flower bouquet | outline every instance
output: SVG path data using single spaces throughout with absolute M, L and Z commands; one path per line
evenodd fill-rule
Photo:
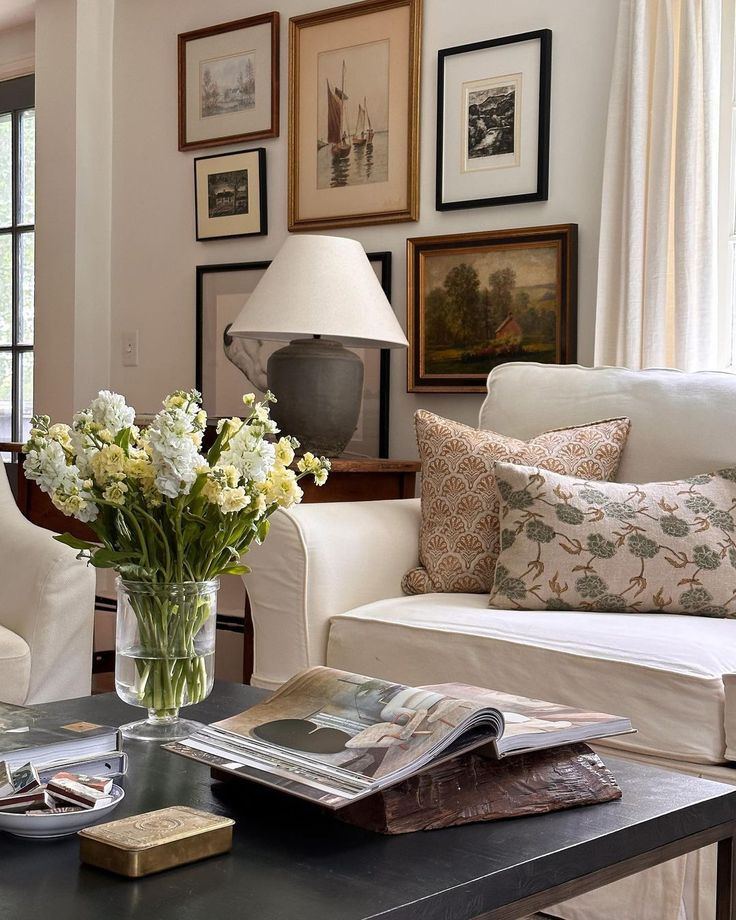
M 164 399 L 163 408 L 145 429 L 134 425 L 135 413 L 122 396 L 103 389 L 87 408 L 74 414 L 72 425 L 51 424 L 48 416 L 34 415 L 24 463 L 25 475 L 49 495 L 55 507 L 91 527 L 100 542 L 87 542 L 67 533 L 54 538 L 74 548 L 96 568 L 114 568 L 119 575 L 116 653 L 116 689 L 125 701 L 148 709 L 148 719 L 123 727 L 129 737 L 172 740 L 190 733 L 193 724 L 179 718 L 180 707 L 202 701 L 211 691 L 213 679 L 217 587 L 219 574 L 243 575 L 250 570 L 240 561 L 253 541 L 262 542 L 268 534 L 270 514 L 301 501 L 300 478 L 310 474 L 319 486 L 326 481 L 330 462 L 306 452 L 295 464 L 296 439 L 280 436 L 269 411 L 272 394 L 257 402 L 253 394 L 244 396 L 245 417 L 220 420 L 215 441 L 204 455 L 201 446 L 207 420 L 198 391 L 178 391 Z

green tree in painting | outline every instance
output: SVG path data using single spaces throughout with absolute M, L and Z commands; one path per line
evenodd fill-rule
M 471 266 L 464 262 L 452 268 L 447 274 L 444 283 L 449 308 L 448 315 L 448 321 L 458 342 L 464 345 L 472 341 L 477 341 L 477 337 L 480 314 L 480 279 L 477 271 Z

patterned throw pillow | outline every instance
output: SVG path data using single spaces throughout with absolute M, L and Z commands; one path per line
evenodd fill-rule
M 536 468 L 500 463 L 496 467 L 497 490 L 500 496 L 501 544 L 490 605 L 501 608 L 676 613 L 715 617 L 736 617 L 736 468 L 673 482 L 641 484 L 592 483 Z
M 526 442 L 445 419 L 421 409 L 415 416 L 416 434 L 422 465 L 421 505 L 422 509 L 419 556 L 421 565 L 404 575 L 401 587 L 406 594 L 441 592 L 487 593 L 492 587 L 495 564 L 499 549 L 498 507 L 493 470 L 495 462 L 501 460 L 538 466 L 592 480 L 608 480 L 615 476 L 630 427 L 628 418 L 620 418 L 546 432 Z

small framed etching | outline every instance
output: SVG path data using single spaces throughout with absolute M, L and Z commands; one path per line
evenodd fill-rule
M 309 230 L 414 220 L 418 219 L 418 167 L 419 65 L 421 0 L 363 0 L 357 3 L 303 15 L 290 19 L 289 118 L 289 230 Z
M 441 50 L 438 54 L 438 91 L 436 173 L 436 209 L 446 210 L 546 200 L 548 196 L 549 131 L 550 127 L 551 30 L 545 29 Z
M 179 150 L 185 150 L 279 136 L 279 13 L 272 12 L 183 33 L 178 36 Z
M 267 205 L 265 148 L 194 158 L 195 180 L 195 211 L 196 237 L 198 241 L 267 234 Z
M 252 391 L 260 395 L 267 389 L 266 370 L 269 356 L 285 343 L 231 337 L 228 333 L 229 328 L 262 277 L 270 261 L 199 265 L 196 270 L 196 356 L 195 385 L 202 394 L 203 404 L 211 424 L 221 417 L 241 416 L 243 410 L 242 394 Z M 355 434 L 347 446 L 345 456 L 389 457 L 390 349 L 355 349 L 364 364 L 364 384 L 362 405 Z M 374 252 L 367 255 L 388 299 L 391 295 L 391 252 Z

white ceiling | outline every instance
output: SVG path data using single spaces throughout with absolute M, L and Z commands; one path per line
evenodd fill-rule
M 35 0 L 0 0 L 0 31 L 24 24 L 33 21 L 34 17 Z

